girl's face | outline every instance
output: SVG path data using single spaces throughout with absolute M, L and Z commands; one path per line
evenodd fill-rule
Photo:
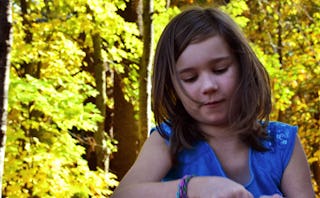
M 219 36 L 214 36 L 197 43 L 191 43 L 183 52 L 178 59 L 176 65 L 177 79 L 173 79 L 175 89 L 186 111 L 198 122 L 200 127 L 208 126 L 216 126 L 223 127 L 227 125 L 228 114 L 232 97 L 239 81 L 239 69 L 238 64 L 225 41 Z

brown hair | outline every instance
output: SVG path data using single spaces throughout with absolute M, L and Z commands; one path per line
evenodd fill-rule
M 265 129 L 268 123 L 271 110 L 271 94 L 268 74 L 237 25 L 228 15 L 216 8 L 192 8 L 181 13 L 172 19 L 163 32 L 158 43 L 155 56 L 152 84 L 152 109 L 154 113 L 156 123 L 158 126 L 163 122 L 167 123 L 172 129 L 170 140 L 170 149 L 173 160 L 181 149 L 191 147 L 196 141 L 205 139 L 202 132 L 198 129 L 194 119 L 187 113 L 177 95 L 172 82 L 174 78 L 176 67 L 176 61 L 187 46 L 191 43 L 202 41 L 210 37 L 218 35 L 226 41 L 238 61 L 240 81 L 232 100 L 233 100 L 228 117 L 231 128 L 238 133 L 243 141 L 254 149 L 262 151 L 265 150 L 259 139 L 268 137 Z M 158 127 L 160 134 L 164 136 L 165 134 L 160 127 Z

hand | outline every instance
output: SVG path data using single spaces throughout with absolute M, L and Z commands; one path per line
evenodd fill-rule
M 269 195 L 271 196 L 265 195 L 259 197 L 261 198 L 284 198 L 282 196 L 278 194 L 273 194 L 275 195 Z
M 242 198 L 254 198 L 252 194 L 248 191 L 240 184 L 233 181 L 227 178 L 221 177 L 195 177 L 190 180 L 190 181 L 188 185 L 188 197 L 193 198 L 193 197 L 202 198 L 233 198 L 237 197 Z

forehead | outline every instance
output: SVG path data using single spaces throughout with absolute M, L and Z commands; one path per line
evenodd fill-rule
M 177 69 L 181 68 L 190 67 L 201 65 L 218 60 L 224 59 L 233 58 L 233 55 L 230 48 L 223 38 L 220 36 L 213 36 L 203 40 L 196 42 L 190 43 L 181 54 L 178 58 L 176 64 Z

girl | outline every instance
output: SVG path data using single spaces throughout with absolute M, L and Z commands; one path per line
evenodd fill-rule
M 307 160 L 297 135 L 297 128 L 283 123 L 275 122 L 269 122 L 269 116 L 271 109 L 271 97 L 268 74 L 252 50 L 241 32 L 229 16 L 217 9 L 210 9 L 194 8 L 183 12 L 174 18 L 166 27 L 159 41 L 156 52 L 153 75 L 152 105 L 157 125 L 145 143 L 136 161 L 113 194 L 113 198 L 120 197 L 140 198 L 149 197 L 184 197 L 216 198 L 223 197 L 230 198 L 237 197 L 241 198 L 264 197 L 310 198 L 314 197 Z

